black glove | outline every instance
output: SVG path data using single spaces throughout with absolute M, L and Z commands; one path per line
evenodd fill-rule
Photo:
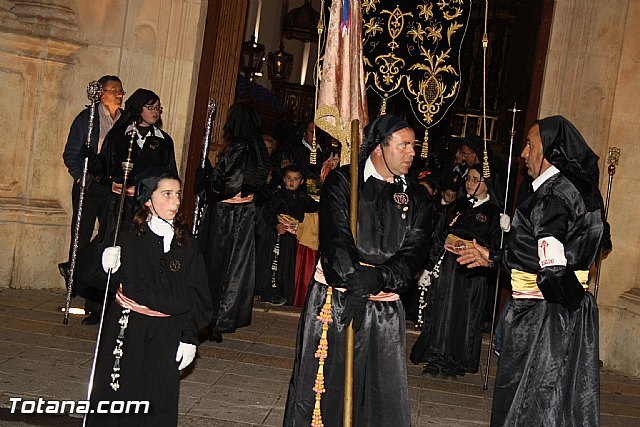
M 585 293 L 584 289 L 578 280 L 573 270 L 569 267 L 565 267 L 564 274 L 560 274 L 561 268 L 554 266 L 543 269 L 539 274 L 543 280 L 538 279 L 538 286 L 543 295 L 544 299 L 550 302 L 560 304 L 571 311 L 580 308 Z
M 369 267 L 357 266 L 355 271 L 346 277 L 347 283 L 347 289 L 354 292 L 363 291 L 367 294 L 376 294 L 381 290 L 384 284 L 382 272 L 379 268 Z
M 361 290 L 357 291 L 346 291 L 346 303 L 341 318 L 341 319 L 347 327 L 352 322 L 354 331 L 358 331 L 360 329 L 364 316 L 364 314 L 369 295 L 366 291 Z
M 208 157 L 205 159 L 205 163 L 204 167 L 200 167 L 196 169 L 195 178 L 195 184 L 194 188 L 197 196 L 202 191 L 202 187 L 209 178 L 214 169 Z
M 93 163 L 92 162 L 96 155 L 96 153 L 92 147 L 85 144 L 83 144 L 80 149 L 80 155 L 82 159 L 87 158 L 89 159 L 89 163 Z

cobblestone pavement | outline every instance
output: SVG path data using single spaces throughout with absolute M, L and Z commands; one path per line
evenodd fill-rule
M 280 426 L 282 422 L 288 382 L 294 358 L 295 338 L 299 313 L 297 309 L 282 307 L 275 309 L 259 305 L 254 308 L 252 325 L 226 337 L 221 345 L 205 342 L 199 348 L 195 368 L 180 383 L 180 426 Z M 81 426 L 81 419 L 67 416 L 10 414 L 10 397 L 18 396 L 27 399 L 85 399 L 97 327 L 81 325 L 79 317 L 72 316 L 68 325 L 63 325 L 60 309 L 64 301 L 63 294 L 44 291 L 0 289 L 0 426 Z M 495 357 L 490 368 L 489 390 L 482 390 L 482 374 L 468 375 L 454 379 L 435 378 L 421 375 L 421 367 L 408 363 L 408 369 L 413 425 L 473 426 L 488 425 L 495 368 Z M 601 426 L 640 426 L 640 380 L 604 369 L 601 376 Z M 407 336 L 407 349 L 411 348 L 418 334 L 410 331 Z M 481 365 L 486 361 L 486 336 Z

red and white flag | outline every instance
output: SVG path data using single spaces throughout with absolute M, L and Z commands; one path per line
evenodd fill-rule
M 362 49 L 362 33 L 361 0 L 334 0 L 331 6 L 324 55 L 319 76 L 319 85 L 314 124 L 342 143 L 340 165 L 350 163 L 351 121 L 357 118 L 360 122 L 360 135 L 368 120 L 366 93 Z

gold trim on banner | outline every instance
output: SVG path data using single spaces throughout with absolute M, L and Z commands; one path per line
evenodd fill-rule
M 315 115 L 315 124 L 341 143 L 342 147 L 340 153 L 340 165 L 345 165 L 350 163 L 351 140 L 350 127 L 350 123 L 343 120 L 337 107 L 330 105 L 324 105 L 317 108 Z M 331 120 L 326 120 L 331 117 L 336 124 L 334 125 Z

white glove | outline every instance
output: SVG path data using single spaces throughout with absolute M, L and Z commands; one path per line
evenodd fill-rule
M 182 370 L 192 363 L 195 357 L 196 353 L 196 346 L 192 344 L 188 343 L 180 342 L 177 350 L 176 357 L 176 362 L 180 362 L 179 367 L 178 365 L 178 370 Z
M 120 256 L 121 252 L 121 246 L 113 246 L 105 249 L 102 255 L 102 261 L 103 271 L 108 272 L 111 268 L 112 273 L 116 272 L 119 268 L 121 264 Z
M 500 216 L 499 221 L 501 229 L 505 232 L 509 232 L 511 228 L 511 221 L 510 216 L 502 213 L 500 213 Z

